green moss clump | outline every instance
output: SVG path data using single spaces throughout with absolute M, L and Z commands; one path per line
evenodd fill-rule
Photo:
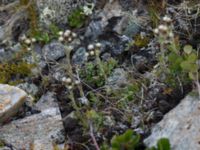
M 73 11 L 72 12 L 68 17 L 68 22 L 70 26 L 70 27 L 74 28 L 78 28 L 82 27 L 85 23 L 86 19 L 86 15 L 83 13 L 83 9 L 82 8 L 78 8 Z
M 33 64 L 28 64 L 24 62 L 21 62 L 16 64 L 12 63 L 1 63 L 0 66 L 0 83 L 8 83 L 10 82 L 14 84 L 14 83 L 18 83 L 18 80 L 12 80 L 17 77 L 17 78 L 21 79 L 20 78 L 27 76 L 30 76 L 31 74 L 31 68 L 35 67 L 34 66 Z
M 117 61 L 115 59 L 111 59 L 106 62 L 102 62 L 102 68 L 100 68 L 100 66 L 92 62 L 87 63 L 83 69 L 82 69 L 80 73 L 81 77 L 82 78 L 84 79 L 86 83 L 90 84 L 90 85 L 95 87 L 99 87 L 103 86 L 105 82 L 104 73 L 105 73 L 106 76 L 112 75 L 111 74 L 113 70 L 117 65 Z M 104 71 L 103 73 L 102 71 L 103 69 Z

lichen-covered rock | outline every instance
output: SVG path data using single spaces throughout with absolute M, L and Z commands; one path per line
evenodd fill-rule
M 4 122 L 5 121 L 16 114 L 19 110 L 25 101 L 27 94 L 22 90 L 16 87 L 11 86 L 3 84 L 0 84 L 0 123 Z
M 40 20 L 44 25 L 48 25 L 52 23 L 60 23 L 64 24 L 67 23 L 67 17 L 73 9 L 77 8 L 79 6 L 83 6 L 86 0 L 37 0 L 37 4 L 40 16 Z
M 36 96 L 39 90 L 37 86 L 35 84 L 26 82 L 25 83 L 21 83 L 16 86 L 23 90 L 27 92 L 29 94 L 33 96 Z
M 121 87 L 122 86 L 127 84 L 127 73 L 124 69 L 120 68 L 116 68 L 113 72 L 111 76 L 109 77 L 108 78 L 106 83 L 108 87 L 110 87 L 112 89 L 117 89 Z
M 81 65 L 85 62 L 87 61 L 86 50 L 84 47 L 81 47 L 77 49 L 72 58 L 72 62 L 77 65 Z
M 53 107 L 58 107 L 57 101 L 55 93 L 51 92 L 48 91 L 48 92 L 43 95 L 42 96 L 38 101 L 35 106 L 40 110 L 42 111 L 43 110 Z
M 31 145 L 34 145 L 34 149 L 37 150 L 53 150 L 52 143 L 56 143 L 58 144 L 63 143 L 65 139 L 64 135 L 63 126 L 61 119 L 61 115 L 59 109 L 59 108 L 52 107 L 42 111 L 41 113 L 30 116 L 22 119 L 16 120 L 12 122 L 9 124 L 5 125 L 0 128 L 0 139 L 4 141 L 9 144 L 13 145 L 17 150 L 22 149 L 30 150 L 31 148 L 32 150 Z
M 160 122 L 153 128 L 152 133 L 148 138 L 144 141 L 147 146 L 151 146 L 156 145 L 157 140 L 163 137 L 169 138 L 171 144 L 172 150 L 199 150 L 200 148 L 200 133 L 199 135 L 200 128 L 199 123 L 200 125 L 200 101 L 198 97 L 199 96 L 191 96 L 189 95 L 182 100 L 181 103 L 167 114 L 166 115 L 161 122 Z
M 52 43 L 45 45 L 43 49 L 42 48 L 43 55 L 46 61 L 55 61 L 65 56 L 65 49 L 64 45 L 58 42 L 52 42 Z

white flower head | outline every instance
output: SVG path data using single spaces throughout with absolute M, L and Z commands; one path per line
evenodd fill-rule
M 94 56 L 95 52 L 94 51 L 90 51 L 90 55 L 93 56 Z
M 24 42 L 26 43 L 24 44 L 31 44 L 31 40 L 27 38 Z
M 71 36 L 70 38 L 69 36 L 68 41 L 71 42 L 72 40 Z
M 102 44 L 101 46 L 101 43 L 96 43 L 96 47 L 99 48 L 101 48 Z
M 61 35 L 58 40 L 58 41 L 63 42 L 64 40 L 64 39 Z
M 79 80 L 75 80 L 75 82 L 73 82 L 77 85 L 81 83 L 80 82 Z
M 69 85 L 71 86 L 67 86 L 68 90 L 72 90 L 73 86 Z
M 154 28 L 154 33 L 157 34 L 159 33 L 159 29 L 157 27 L 155 30 Z
M 63 35 L 63 31 L 59 31 L 58 34 L 58 35 L 62 36 Z
M 166 16 L 163 17 L 163 21 L 164 21 L 168 23 L 172 21 L 172 19 L 170 17 Z
M 35 38 L 31 38 L 31 42 L 34 43 L 36 42 L 36 39 Z
M 66 37 L 69 37 L 71 33 L 71 31 L 70 30 L 66 30 L 64 33 L 65 38 Z
M 73 32 L 72 35 L 73 38 L 76 38 L 77 36 L 77 34 Z
M 165 25 L 159 25 L 158 29 L 161 31 L 167 31 L 168 29 L 169 28 Z
M 88 51 L 87 53 L 86 51 L 85 56 L 88 57 L 89 55 Z
M 93 50 L 94 49 L 94 45 L 93 44 L 89 44 L 88 46 L 88 50 Z

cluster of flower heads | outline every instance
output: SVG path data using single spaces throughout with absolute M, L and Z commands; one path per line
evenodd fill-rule
M 63 77 L 62 80 L 63 84 L 64 83 L 68 90 L 72 90 L 74 86 L 75 86 L 80 84 L 80 81 L 76 79 L 73 79 L 69 77 Z
M 27 50 L 30 51 L 31 49 L 31 45 L 35 43 L 36 42 L 38 41 L 34 38 L 29 38 L 25 35 L 23 35 L 20 39 L 21 42 L 27 46 Z
M 59 35 L 58 41 L 63 42 L 72 42 L 74 38 L 75 39 L 77 36 L 78 35 L 70 30 L 65 30 L 67 31 L 62 32 L 64 31 L 61 31 L 58 33 Z
M 172 38 L 174 38 L 173 29 L 172 23 L 172 19 L 170 17 L 166 16 L 164 16 L 162 20 L 163 23 L 158 26 L 158 28 L 154 29 L 154 34 L 157 36 L 164 38 L 164 40 L 168 41 Z
M 89 44 L 87 48 L 88 49 L 88 53 L 87 51 L 86 56 L 92 56 L 99 55 L 101 46 L 102 46 L 101 43 L 98 43 L 94 44 Z

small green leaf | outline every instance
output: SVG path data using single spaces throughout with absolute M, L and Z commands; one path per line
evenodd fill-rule
M 195 63 L 197 59 L 197 55 L 194 53 L 192 53 L 188 56 L 187 61 Z
M 196 71 L 198 67 L 197 64 L 193 63 L 192 63 L 189 61 L 183 61 L 181 64 L 182 69 L 187 72 L 195 72 Z
M 193 49 L 191 45 L 185 45 L 183 50 L 184 50 L 185 53 L 189 55 L 190 54 L 192 54 L 190 53 L 194 50 Z
M 158 140 L 157 145 L 158 150 L 170 150 L 171 149 L 169 139 L 165 138 L 160 138 L 162 139 Z

